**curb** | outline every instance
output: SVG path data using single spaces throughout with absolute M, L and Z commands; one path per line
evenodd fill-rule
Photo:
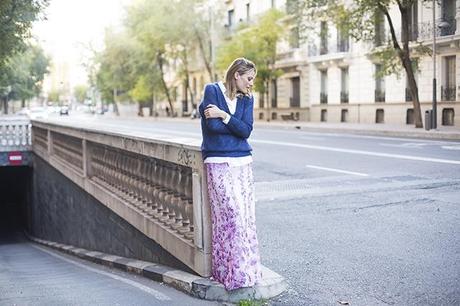
M 242 288 L 230 291 L 225 290 L 223 285 L 215 281 L 159 264 L 118 256 L 108 254 L 96 251 L 91 251 L 81 248 L 36 238 L 26 234 L 27 237 L 34 242 L 83 259 L 99 264 L 119 269 L 128 272 L 137 274 L 157 282 L 162 282 L 174 288 L 200 299 L 234 303 L 244 299 L 270 299 L 284 292 L 287 288 L 287 284 L 283 277 L 263 266 L 262 269 L 263 278 L 261 282 L 254 287 Z

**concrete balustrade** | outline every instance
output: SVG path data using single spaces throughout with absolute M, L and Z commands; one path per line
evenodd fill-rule
M 13 118 L 3 117 L 0 122 L 0 152 L 15 151 L 26 151 L 30 150 L 31 144 L 31 122 L 27 119 Z
M 163 136 L 152 138 L 98 131 L 88 128 L 34 121 L 32 130 L 33 138 L 33 151 L 40 157 L 140 231 L 160 245 L 166 250 L 201 276 L 211 276 L 211 239 L 209 206 L 207 202 L 206 183 L 199 144 L 196 140 L 179 139 Z

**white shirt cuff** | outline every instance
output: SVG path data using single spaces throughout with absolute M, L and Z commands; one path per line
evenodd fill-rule
M 231 118 L 231 114 L 230 116 L 227 112 L 225 119 L 222 120 L 224 124 L 228 124 Z

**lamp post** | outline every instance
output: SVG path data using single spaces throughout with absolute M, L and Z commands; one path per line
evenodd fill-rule
M 435 18 L 436 4 L 436 0 L 432 0 L 433 6 L 433 11 L 432 9 L 433 15 L 433 48 L 432 46 L 433 52 L 433 95 L 432 104 L 431 123 L 431 128 L 436 130 L 437 126 L 437 109 L 436 82 L 436 23 Z M 425 124 L 427 124 L 426 121 Z

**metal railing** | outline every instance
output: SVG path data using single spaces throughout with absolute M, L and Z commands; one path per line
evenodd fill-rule
M 314 44 L 309 44 L 308 47 L 308 56 L 317 56 L 329 54 L 344 53 L 346 53 L 350 51 L 350 47 L 349 40 L 337 42 L 336 44 L 321 45 L 320 47 Z
M 323 104 L 327 104 L 328 102 L 328 97 L 327 93 L 320 93 L 320 103 Z
M 348 103 L 349 101 L 349 94 L 350 93 L 346 92 L 341 91 L 340 94 L 340 102 L 343 103 Z
M 376 89 L 375 92 L 375 102 L 385 102 L 385 91 Z
M 447 87 L 441 86 L 441 100 L 444 101 L 456 101 L 456 90 L 455 86 Z
M 209 276 L 211 271 L 210 259 L 211 249 L 210 218 L 205 177 L 199 144 L 184 144 L 178 141 L 135 137 L 86 129 L 40 122 L 35 122 L 32 128 L 34 152 L 86 191 L 157 243 L 174 256 L 202 276 Z

